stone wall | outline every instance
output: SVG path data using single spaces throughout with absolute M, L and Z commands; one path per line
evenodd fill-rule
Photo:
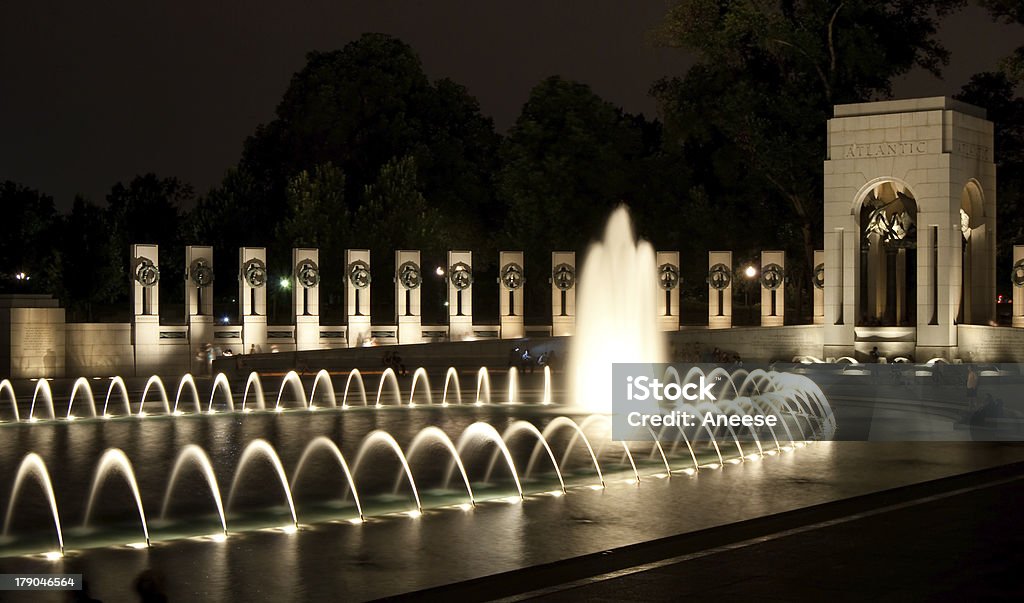
M 677 357 L 698 343 L 702 354 L 707 355 L 716 347 L 724 351 L 738 354 L 745 361 L 791 360 L 794 356 L 805 355 L 822 356 L 823 330 L 820 325 L 795 325 L 769 328 L 759 327 L 735 327 L 728 329 L 709 329 L 705 327 L 687 327 L 678 332 L 670 334 L 670 344 L 675 347 Z
M 50 307 L 0 307 L 0 331 L 4 334 L 0 346 L 0 367 L 6 375 L 12 378 L 29 378 L 63 376 L 65 369 L 65 310 L 56 306 L 56 299 Z M 40 305 L 48 305 L 36 299 Z
M 1014 328 L 970 325 L 958 325 L 958 333 L 959 355 L 966 362 L 1013 362 L 1020 363 L 1024 362 L 1024 329 Z
M 131 325 L 127 323 L 73 323 L 66 326 L 66 368 L 65 375 L 69 377 L 88 376 L 125 376 L 134 375 L 135 365 L 131 334 Z

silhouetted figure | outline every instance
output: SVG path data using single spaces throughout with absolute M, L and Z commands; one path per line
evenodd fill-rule
M 524 372 L 528 372 L 532 373 L 534 364 L 534 357 L 530 353 L 529 349 L 524 349 L 521 357 L 521 361 L 520 370 Z
M 869 354 L 873 363 L 878 363 L 880 358 L 880 354 L 877 346 L 874 346 Z
M 146 569 L 141 572 L 135 580 L 134 584 L 136 592 L 143 603 L 166 603 L 168 599 L 163 587 L 163 578 L 161 574 L 152 569 Z

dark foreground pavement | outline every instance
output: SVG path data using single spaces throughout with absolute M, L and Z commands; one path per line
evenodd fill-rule
M 702 600 L 815 601 L 943 601 L 1022 600 L 1024 596 L 1024 464 L 1018 463 L 811 507 L 716 528 L 668 538 L 410 594 L 401 599 L 466 600 L 506 600 L 675 601 L 698 595 Z

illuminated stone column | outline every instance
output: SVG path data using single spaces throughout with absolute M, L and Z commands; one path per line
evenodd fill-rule
M 193 352 L 197 351 L 197 347 L 213 341 L 213 331 L 215 320 L 213 313 L 213 248 L 209 246 L 186 246 L 185 251 L 185 269 L 186 323 L 188 327 L 188 340 Z M 193 372 L 199 368 L 198 361 L 194 353 L 189 355 Z
M 576 269 L 575 252 L 552 252 L 552 274 L 551 278 L 552 292 L 552 336 L 573 336 L 575 329 Z
M 472 254 L 468 251 L 448 251 L 448 298 L 449 324 L 449 338 L 454 342 L 474 337 L 472 310 L 472 288 L 473 284 L 472 267 Z
M 732 294 L 733 288 L 732 251 L 710 251 L 709 256 L 709 271 L 707 279 L 709 290 L 709 328 L 713 329 L 728 328 L 732 327 Z
M 761 255 L 761 274 L 760 278 L 761 292 L 761 325 L 766 327 L 783 326 L 785 310 L 785 255 L 783 251 L 763 251 Z
M 678 331 L 680 323 L 681 314 L 679 288 L 680 280 L 679 252 L 658 251 L 657 255 L 658 275 L 658 319 L 660 329 L 664 331 Z
M 824 292 L 825 276 L 825 254 L 824 250 L 816 250 L 814 253 L 814 267 L 812 276 L 813 314 L 813 324 L 824 324 L 825 320 Z
M 132 329 L 132 342 L 134 346 L 136 374 L 145 374 L 158 372 L 160 363 L 159 342 L 160 321 L 159 316 L 159 253 L 157 245 L 135 244 L 130 248 L 131 264 L 132 292 L 131 298 L 133 310 Z
M 316 349 L 320 347 L 319 287 L 320 281 L 320 270 L 318 262 L 318 250 L 311 248 L 294 248 L 292 253 L 293 279 L 293 312 L 295 323 L 295 342 L 297 351 Z
M 398 342 L 401 344 L 422 342 L 421 286 L 423 278 L 420 251 L 416 250 L 396 250 L 395 255 L 396 276 L 395 281 L 396 324 L 398 331 Z
M 1013 270 L 1012 277 L 1013 281 L 1012 314 L 1012 327 L 1024 328 L 1024 245 L 1015 245 L 1013 249 Z
M 370 251 L 365 249 L 351 249 L 346 251 L 345 257 L 346 267 L 346 294 L 347 339 L 349 347 L 358 347 L 371 340 L 371 292 L 370 285 L 372 280 L 370 266 Z
M 500 337 L 504 339 L 522 338 L 525 334 L 524 315 L 525 278 L 524 273 L 524 252 L 501 251 L 499 257 Z
M 242 325 L 243 353 L 253 351 L 257 353 L 268 352 L 267 346 L 267 312 L 266 307 L 268 274 L 266 264 L 266 248 L 240 247 L 239 252 L 239 309 Z

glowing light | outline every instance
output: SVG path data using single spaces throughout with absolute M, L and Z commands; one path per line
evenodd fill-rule
M 733 458 L 728 460 L 727 459 L 726 463 L 735 465 L 736 464 L 742 463 L 741 459 L 735 458 Z
M 682 470 L 682 472 L 690 476 L 692 476 L 696 474 L 696 470 L 692 468 L 689 468 Z
M 463 503 L 459 505 L 457 507 L 463 511 L 469 511 L 473 508 L 471 504 L 467 503 Z
M 443 277 L 445 273 L 444 269 L 442 267 L 438 266 L 435 271 L 435 275 Z
M 140 418 L 147 416 L 147 413 L 144 411 L 140 410 L 137 414 L 136 416 Z
M 418 518 L 422 516 L 422 515 L 421 511 L 417 510 L 414 510 L 406 512 L 406 515 L 411 518 Z
M 48 561 L 57 561 L 62 559 L 64 555 L 58 551 L 49 551 L 42 556 Z
M 513 497 L 508 497 L 504 499 L 504 502 L 511 504 L 516 504 L 520 503 L 522 499 L 520 497 L 516 496 L 511 496 Z
M 65 418 L 69 421 L 73 421 L 77 419 L 78 417 L 75 415 L 69 415 Z
M 284 408 L 280 406 L 276 406 L 278 407 L 275 407 L 275 412 L 278 413 L 282 413 L 284 410 Z
M 756 461 L 761 459 L 761 456 L 755 453 L 751 453 L 753 454 L 750 454 L 745 457 L 747 460 Z
M 290 289 L 291 285 L 290 279 L 286 277 L 282 277 L 279 282 L 279 285 L 281 289 L 286 289 L 284 290 Z
M 108 420 L 113 416 L 109 414 L 104 414 L 103 416 L 102 414 L 102 419 L 107 420 Z
M 311 404 L 308 406 L 308 410 L 310 411 L 314 411 L 318 409 L 317 405 Z
M 563 491 L 558 490 L 555 490 L 551 491 L 545 493 L 548 495 L 554 497 L 560 497 L 564 495 Z
M 349 520 L 349 523 L 355 525 L 359 525 L 364 523 L 364 519 L 356 517 L 358 518 L 353 518 Z
M 252 409 L 250 408 L 243 408 L 242 411 L 244 413 L 251 413 L 252 411 Z
M 173 411 L 172 415 L 175 416 L 181 416 L 184 414 L 183 411 L 177 410 L 175 411 Z
M 214 542 L 225 542 L 227 539 L 227 535 L 223 533 L 215 533 L 217 534 L 212 534 L 207 538 Z
M 599 485 L 593 485 L 589 486 L 591 490 L 596 490 L 594 491 L 603 490 L 605 487 L 603 485 L 597 484 Z
M 30 417 L 29 420 L 30 423 L 35 423 L 39 421 L 38 417 Z
M 298 528 L 295 524 L 291 524 L 280 527 L 280 529 L 283 533 L 290 534 L 294 534 L 298 532 Z
M 129 543 L 127 546 L 130 548 L 138 550 L 149 548 L 149 544 L 145 542 L 137 542 L 135 543 Z
M 756 268 L 752 265 L 748 265 L 744 271 L 744 275 L 748 278 L 753 278 L 756 276 L 757 272 Z

